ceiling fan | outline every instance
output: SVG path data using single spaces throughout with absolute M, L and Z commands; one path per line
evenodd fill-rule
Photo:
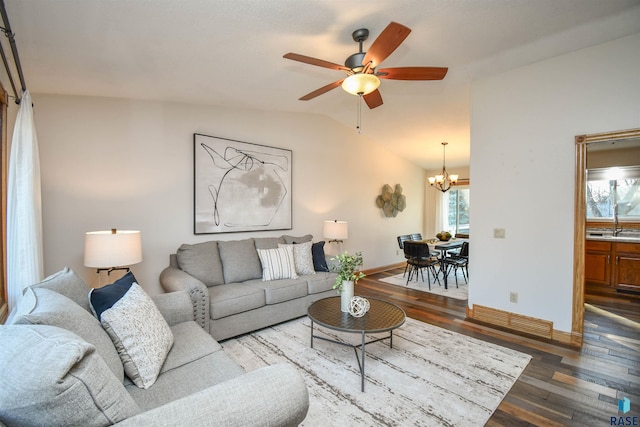
M 292 53 L 285 54 L 284 58 L 326 68 L 346 72 L 347 77 L 324 86 L 303 96 L 299 100 L 310 100 L 339 86 L 351 94 L 362 96 L 370 109 L 375 108 L 383 104 L 382 98 L 378 88 L 380 84 L 380 79 L 403 80 L 442 80 L 448 71 L 447 67 L 401 67 L 376 69 L 404 40 L 412 30 L 407 27 L 395 22 L 391 22 L 372 44 L 367 52 L 363 52 L 363 41 L 368 40 L 369 30 L 364 28 L 354 31 L 352 36 L 355 41 L 359 43 L 359 52 L 350 55 L 346 60 L 344 66 L 331 62 L 303 55 Z

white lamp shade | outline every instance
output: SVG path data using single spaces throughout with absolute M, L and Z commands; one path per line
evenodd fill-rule
M 370 74 L 366 74 L 358 73 L 350 76 L 345 79 L 342 84 L 342 87 L 345 91 L 354 95 L 366 95 L 376 90 L 380 86 L 380 81 L 377 76 Z
M 85 236 L 84 261 L 85 266 L 93 268 L 107 268 L 124 266 L 136 264 L 142 261 L 141 236 L 140 231 L 126 230 L 114 230 L 104 231 L 87 232 Z
M 324 221 L 323 234 L 324 237 L 331 240 L 342 240 L 347 239 L 348 235 L 348 225 L 346 221 L 331 220 L 333 221 Z

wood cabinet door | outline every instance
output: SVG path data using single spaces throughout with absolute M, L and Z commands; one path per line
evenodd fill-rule
M 595 252 L 587 251 L 585 255 L 585 282 L 606 286 L 610 286 L 610 275 L 611 271 L 610 266 L 610 253 Z
M 634 255 L 617 255 L 616 260 L 616 269 L 615 280 L 616 288 L 627 290 L 640 291 L 640 256 Z

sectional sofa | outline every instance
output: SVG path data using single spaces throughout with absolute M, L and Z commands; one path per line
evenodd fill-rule
M 90 308 L 87 285 L 71 270 L 66 269 L 27 289 L 5 325 L 0 325 L 0 425 L 95 426 L 117 425 L 128 426 L 246 426 L 292 426 L 304 421 L 309 403 L 307 389 L 303 379 L 293 366 L 285 364 L 274 365 L 247 373 L 224 352 L 219 344 L 194 321 L 192 301 L 185 292 L 173 292 L 149 298 L 131 282 L 118 302 L 102 313 L 100 322 L 91 312 L 99 309 L 92 292 Z M 135 353 L 136 344 L 138 350 L 147 353 L 162 347 L 166 350 L 150 383 L 136 381 L 128 368 L 125 354 L 137 362 L 135 368 L 146 378 L 149 372 Z M 156 329 L 166 331 L 169 345 L 139 345 L 148 339 L 157 340 Z M 144 323 L 153 328 L 154 333 L 132 335 Z M 124 310 L 128 313 L 107 317 L 108 310 Z
M 161 272 L 160 283 L 166 292 L 184 291 L 190 296 L 193 306 L 194 316 L 204 330 L 209 332 L 216 340 L 222 340 L 305 315 L 310 304 L 319 299 L 337 295 L 333 287 L 337 274 L 330 271 L 324 251 L 324 242 L 312 242 L 312 235 L 296 236 L 283 235 L 279 237 L 248 238 L 240 240 L 222 241 L 215 240 L 194 244 L 182 244 L 175 254 L 170 254 L 170 265 Z M 291 252 L 294 260 L 288 256 Z

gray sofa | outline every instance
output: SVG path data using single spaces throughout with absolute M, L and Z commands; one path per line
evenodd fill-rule
M 160 273 L 160 283 L 166 292 L 185 291 L 191 296 L 196 321 L 217 340 L 222 340 L 305 315 L 310 304 L 319 299 L 337 295 L 333 287 L 337 274 L 329 271 L 323 248 L 324 242 L 312 243 L 312 235 L 296 237 L 284 235 L 279 237 L 253 238 L 229 241 L 211 241 L 195 244 L 182 244 L 176 254 L 170 254 L 170 265 Z M 314 269 L 294 278 L 274 280 L 263 280 L 264 268 L 257 250 L 275 249 L 282 245 L 292 245 L 297 249 L 304 246 L 311 247 Z
M 139 388 L 124 375 L 122 363 L 110 337 L 90 311 L 87 285 L 72 270 L 66 269 L 31 287 L 10 315 L 6 325 L 0 325 L 0 425 L 99 426 L 116 424 L 126 426 L 194 426 L 297 425 L 305 418 L 309 405 L 307 388 L 300 374 L 291 365 L 279 364 L 247 373 L 224 352 L 220 345 L 194 321 L 191 299 L 185 292 L 175 292 L 156 296 L 153 301 L 171 329 L 173 342 L 155 383 L 147 389 Z

